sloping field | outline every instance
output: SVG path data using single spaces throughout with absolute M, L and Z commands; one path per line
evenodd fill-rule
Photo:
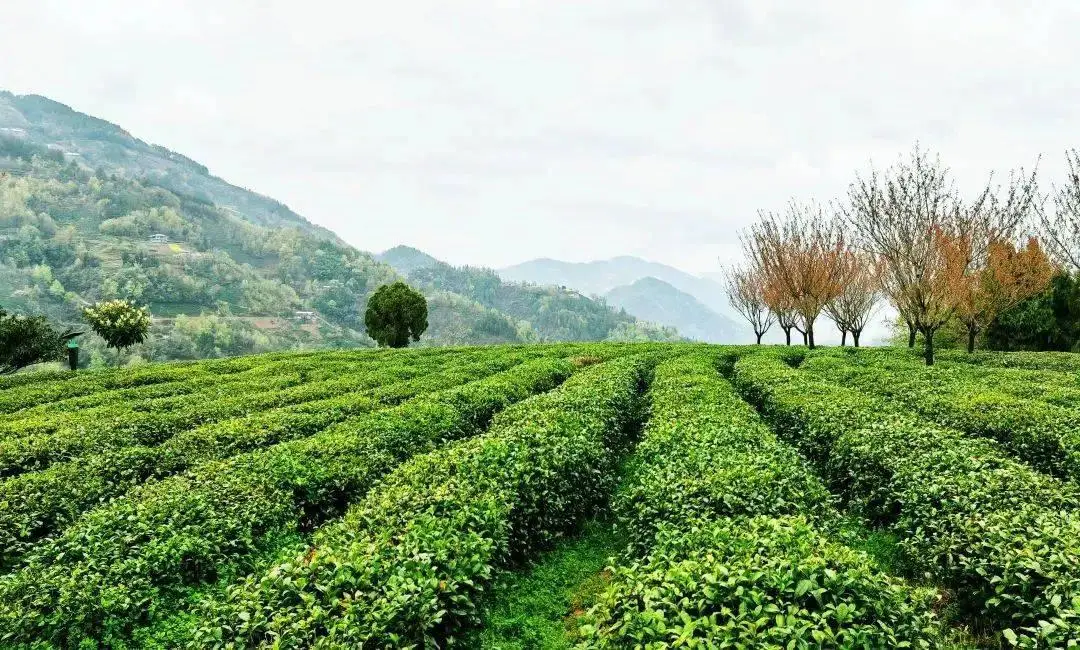
M 820 648 L 1077 647 L 1080 636 L 1080 358 L 1066 354 L 944 354 L 938 366 L 925 368 L 906 351 L 594 343 L 546 345 L 310 352 L 71 374 L 26 374 L 0 380 L 0 648 Z

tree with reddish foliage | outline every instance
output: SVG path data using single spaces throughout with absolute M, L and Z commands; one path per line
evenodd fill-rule
M 744 245 L 754 265 L 763 270 L 766 280 L 766 285 L 779 294 L 779 300 L 787 303 L 798 317 L 794 327 L 801 325 L 808 348 L 815 348 L 814 325 L 823 308 L 841 292 L 841 260 L 845 246 L 838 222 L 827 216 L 821 206 L 813 202 L 802 204 L 791 201 L 783 214 L 761 211 L 759 222 L 753 225 L 743 239 Z
M 995 239 L 988 244 L 985 256 L 980 259 L 975 259 L 966 272 L 951 278 L 957 318 L 964 324 L 968 335 L 967 348 L 969 353 L 973 352 L 977 335 L 1000 314 L 1044 290 L 1049 284 L 1056 270 L 1035 237 L 1029 237 L 1025 245 L 1015 246 L 1007 240 Z M 970 248 L 970 237 L 957 240 L 960 248 Z M 971 253 L 965 250 L 957 253 L 960 257 Z
M 1035 171 L 1029 177 L 1022 172 L 1012 174 L 1003 196 L 991 176 L 984 188 L 969 201 L 961 200 L 947 168 L 916 146 L 909 159 L 903 159 L 881 174 L 872 169 L 868 176 L 856 178 L 841 209 L 861 248 L 878 256 L 885 264 L 883 282 L 886 294 L 911 328 L 923 333 L 925 362 L 932 366 L 934 358 L 933 341 L 935 333 L 952 317 L 956 304 L 952 289 L 974 261 L 983 258 L 991 241 L 1013 239 L 1021 225 L 1039 209 Z
M 725 282 L 730 304 L 739 313 L 750 322 L 756 337 L 756 343 L 760 346 L 763 335 L 768 331 L 775 320 L 774 314 L 770 311 L 765 298 L 765 282 L 764 274 L 758 269 L 750 268 L 748 269 L 731 269 L 725 272 Z
M 764 299 L 769 309 L 775 316 L 777 324 L 784 331 L 786 345 L 791 346 L 791 330 L 796 329 L 801 335 L 804 331 L 799 325 L 799 316 L 794 307 L 793 301 L 790 296 L 777 282 L 766 280 L 764 288 Z

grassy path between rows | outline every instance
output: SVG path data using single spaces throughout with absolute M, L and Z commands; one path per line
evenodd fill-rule
M 593 605 L 597 596 L 607 585 L 607 566 L 625 549 L 626 539 L 609 520 L 593 520 L 585 525 L 579 534 L 544 554 L 527 570 L 507 575 L 496 584 L 482 609 L 480 629 L 466 642 L 464 646 L 492 650 L 558 650 L 571 648 L 577 640 L 579 617 Z

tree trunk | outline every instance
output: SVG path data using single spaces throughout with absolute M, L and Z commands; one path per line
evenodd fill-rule
M 925 342 L 924 343 L 924 352 L 925 362 L 927 366 L 932 366 L 934 363 L 934 354 L 933 341 L 934 331 L 927 328 L 923 330 Z
M 785 335 L 786 343 L 787 347 L 791 345 L 791 327 L 786 327 L 788 328 L 783 328 Z
M 969 326 L 968 329 L 968 337 L 967 352 L 970 354 L 974 352 L 975 342 L 978 331 L 977 328 L 973 328 Z
M 908 345 L 909 348 L 914 348 L 916 340 L 916 328 L 910 321 L 906 321 L 909 330 Z
M 859 348 L 859 339 L 861 334 L 861 330 L 854 330 L 853 328 L 852 332 L 853 344 L 855 348 Z
M 808 342 L 807 344 L 809 349 L 815 349 L 814 334 L 812 325 L 807 327 L 807 334 Z
M 806 331 L 802 331 L 800 330 L 803 340 L 803 344 L 804 346 L 808 345 L 808 338 L 807 333 Z
M 842 337 L 841 340 L 841 347 L 844 347 L 846 344 L 847 334 L 847 330 L 841 330 Z
M 756 343 L 757 345 L 761 345 L 761 341 L 763 334 L 763 332 L 756 332 Z

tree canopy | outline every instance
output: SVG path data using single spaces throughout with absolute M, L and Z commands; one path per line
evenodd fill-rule
M 10 314 L 0 307 L 0 374 L 11 374 L 22 368 L 43 362 L 61 360 L 65 353 L 65 342 L 82 333 L 71 330 L 59 331 L 51 326 L 44 316 L 25 316 Z
M 417 342 L 428 326 L 428 313 L 427 302 L 423 295 L 413 289 L 403 282 L 398 281 L 378 288 L 369 300 L 365 316 L 365 324 L 368 335 L 383 347 L 401 348 L 408 346 L 410 339 Z
M 144 342 L 147 338 L 151 319 L 147 309 L 136 306 L 128 301 L 119 299 L 102 302 L 83 310 L 84 317 L 96 334 L 106 341 L 108 347 L 116 349 L 117 353 L 133 345 Z

